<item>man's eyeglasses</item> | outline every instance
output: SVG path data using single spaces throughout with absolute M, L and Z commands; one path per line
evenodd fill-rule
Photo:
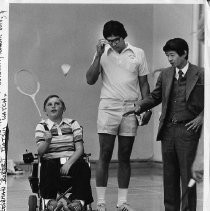
M 109 40 L 108 38 L 107 40 L 110 45 L 115 46 L 120 42 L 121 37 L 116 38 L 111 40 L 112 39 Z

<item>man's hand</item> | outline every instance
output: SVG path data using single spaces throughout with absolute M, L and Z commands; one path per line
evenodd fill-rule
M 192 170 L 192 176 L 194 180 L 195 178 L 196 182 L 202 182 L 203 180 L 204 168 L 203 159 L 196 159 L 193 164 L 192 167 L 191 172 Z
M 68 173 L 72 165 L 71 163 L 67 161 L 65 164 L 64 163 L 60 170 L 61 174 L 64 175 L 68 175 Z
M 195 181 L 199 183 L 203 181 L 203 178 L 204 170 L 199 170 L 201 171 L 193 171 L 192 173 L 193 179 L 197 180 Z
M 151 117 L 152 113 L 152 112 L 153 111 L 149 110 L 145 112 L 142 118 L 142 122 L 141 126 L 148 124 L 149 121 Z
M 123 114 L 123 117 L 125 117 L 131 114 L 133 114 L 140 115 L 141 113 L 140 114 L 140 109 L 141 109 L 139 101 L 137 101 L 136 100 L 134 109 L 127 112 Z
M 104 53 L 105 47 L 105 46 L 107 43 L 107 41 L 103 39 L 100 39 L 97 44 L 96 48 L 98 56 L 100 56 Z
M 197 182 L 201 182 L 203 180 L 204 168 L 204 129 L 202 128 L 201 134 L 198 144 L 197 148 L 196 155 L 191 168 L 192 176 Z
M 46 142 L 50 144 L 52 139 L 52 135 L 50 131 L 45 131 L 44 138 Z
M 187 130 L 192 130 L 196 132 L 198 132 L 198 131 L 201 127 L 203 123 L 203 116 L 202 115 L 198 115 L 196 118 L 186 124 L 185 126 L 188 127 Z
M 134 113 L 137 115 L 139 115 L 143 112 L 140 112 L 141 108 L 140 103 L 138 100 L 135 104 L 135 108 Z

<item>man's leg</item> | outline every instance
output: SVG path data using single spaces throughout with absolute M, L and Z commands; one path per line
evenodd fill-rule
M 105 134 L 99 134 L 99 138 L 100 150 L 99 159 L 97 163 L 96 170 L 96 186 L 97 200 L 97 204 L 105 204 L 105 193 L 107 185 L 108 177 L 108 170 L 110 161 L 112 156 L 114 145 L 115 139 L 115 135 Z
M 164 201 L 165 211 L 179 211 L 180 209 L 180 198 L 181 194 L 180 187 L 180 176 L 179 161 L 177 156 L 176 147 L 177 137 L 180 136 L 176 126 L 177 125 L 166 125 L 164 128 L 162 135 L 161 147 L 162 147 L 163 172 L 163 177 L 164 197 Z
M 164 139 L 161 143 L 162 145 L 162 149 L 163 169 L 163 179 L 164 195 L 164 199 L 165 211 L 176 211 L 180 210 L 180 173 L 177 155 L 175 151 L 173 142 L 174 142 L 171 138 L 171 140 Z
M 119 206 L 127 202 L 127 192 L 129 184 L 131 174 L 130 159 L 131 154 L 134 141 L 135 137 L 133 136 L 118 136 L 118 144 L 119 142 L 118 149 L 118 159 L 119 163 L 118 170 L 118 187 L 119 185 L 118 194 L 118 201 L 117 205 Z
M 194 159 L 196 154 L 196 151 L 199 139 L 200 133 L 196 133 L 192 131 L 188 131 L 186 127 L 184 125 L 179 127 L 179 134 L 181 134 L 178 141 L 176 145 L 179 162 L 181 178 L 182 186 L 182 191 L 184 194 L 186 190 L 189 182 L 192 177 L 191 168 Z M 183 199 L 182 204 L 182 210 L 196 211 L 197 196 L 196 195 L 196 185 L 194 185 Z
M 90 183 L 91 175 L 91 171 L 89 167 L 87 161 L 86 163 L 83 159 L 79 159 L 81 160 L 76 161 L 71 167 L 68 174 L 69 175 L 71 176 L 70 182 L 72 183 L 72 188 L 71 193 L 72 191 L 71 197 L 70 195 L 71 200 L 75 200 L 75 199 L 84 201 L 86 205 L 92 203 L 93 201 L 92 192 Z
M 60 181 L 60 163 L 59 159 L 50 159 L 48 160 L 43 160 L 41 161 L 40 178 L 40 188 L 41 196 L 45 199 L 56 199 L 56 196 L 57 194 Z

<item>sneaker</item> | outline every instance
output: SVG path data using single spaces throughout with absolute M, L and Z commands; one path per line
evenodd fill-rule
M 67 205 L 69 210 L 72 211 L 83 211 L 84 210 L 82 205 L 80 201 L 78 200 L 74 200 L 73 202 Z
M 106 207 L 105 203 L 99 203 L 98 205 L 97 203 L 97 207 L 96 211 L 106 211 Z
M 117 207 L 117 211 L 135 211 L 135 210 L 131 208 L 129 204 L 125 203 L 124 202 L 121 206 Z

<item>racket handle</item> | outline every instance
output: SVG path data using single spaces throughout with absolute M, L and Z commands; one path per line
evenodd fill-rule
M 31 97 L 38 112 L 41 119 L 42 120 L 43 119 L 39 108 L 36 101 L 35 97 L 35 94 L 30 96 Z
M 191 178 L 188 184 L 189 189 L 190 188 L 194 186 L 196 182 L 195 180 Z

